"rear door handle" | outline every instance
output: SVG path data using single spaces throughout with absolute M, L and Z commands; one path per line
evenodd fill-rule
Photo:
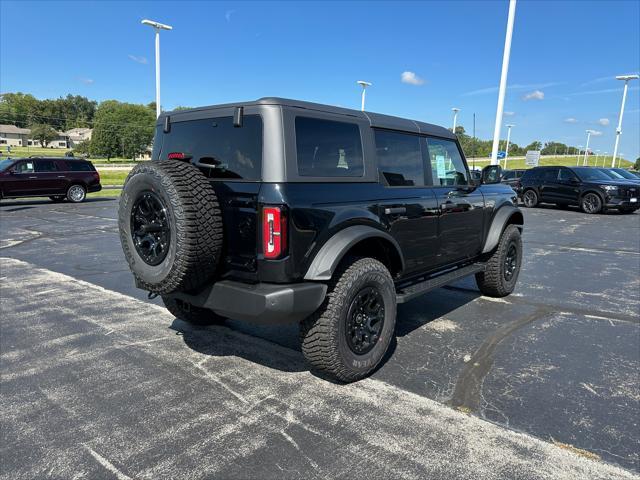
M 35 176 L 30 176 L 27 178 L 32 179 L 36 179 L 39 177 Z
M 406 207 L 388 207 L 384 209 L 385 214 L 389 215 L 390 214 L 402 214 L 406 213 Z
M 58 175 L 57 179 L 58 178 L 66 178 L 66 176 L 62 175 Z

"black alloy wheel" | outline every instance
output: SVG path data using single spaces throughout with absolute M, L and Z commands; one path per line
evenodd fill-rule
M 503 274 L 506 281 L 510 282 L 517 270 L 518 266 L 518 254 L 517 247 L 515 243 L 511 243 L 508 248 L 507 253 L 505 257 Z
M 160 197 L 151 191 L 144 191 L 136 200 L 131 211 L 131 236 L 136 250 L 144 262 L 152 266 L 159 265 L 165 258 L 169 250 L 171 236 L 169 219 L 166 207 Z
M 367 286 L 358 292 L 351 302 L 347 315 L 347 320 L 346 335 L 347 343 L 352 352 L 358 355 L 362 355 L 367 353 L 374 348 L 379 339 L 384 323 L 385 311 L 383 298 L 380 292 L 374 286 Z
M 524 194 L 523 199 L 524 205 L 529 208 L 535 207 L 537 205 L 538 201 L 538 197 L 535 191 L 533 190 L 527 190 Z
M 598 213 L 602 207 L 602 202 L 600 198 L 597 194 L 593 193 L 588 193 L 583 197 L 582 204 L 582 208 L 585 213 L 592 214 Z

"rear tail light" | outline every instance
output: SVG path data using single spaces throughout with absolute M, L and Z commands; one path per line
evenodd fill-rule
M 275 259 L 283 256 L 286 252 L 287 242 L 286 215 L 281 207 L 265 206 L 263 209 L 263 223 L 262 227 L 263 231 L 263 253 L 265 258 L 270 259 Z
M 98 171 L 94 171 L 93 174 L 94 179 L 98 182 L 100 181 L 100 176 Z

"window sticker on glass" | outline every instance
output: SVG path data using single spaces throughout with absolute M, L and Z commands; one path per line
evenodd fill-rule
M 26 165 L 28 166 L 26 167 L 28 170 L 32 170 L 33 168 L 33 163 L 27 163 Z
M 436 159 L 437 175 L 438 178 L 445 178 L 446 176 L 445 157 L 441 155 L 436 155 Z

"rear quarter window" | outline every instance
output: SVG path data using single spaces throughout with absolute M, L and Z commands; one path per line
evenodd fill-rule
M 523 181 L 531 181 L 535 180 L 538 176 L 538 172 L 539 171 L 531 169 L 533 170 L 527 170 L 522 174 L 521 179 Z
M 302 176 L 315 177 L 361 177 L 365 174 L 360 131 L 358 124 L 307 117 L 296 117 L 295 126 L 297 161 L 298 174 Z
M 210 178 L 231 179 L 257 181 L 261 179 L 262 161 L 262 118 L 258 115 L 244 115 L 243 127 L 233 127 L 233 117 L 219 117 L 171 123 L 170 133 L 163 134 L 161 150 L 157 158 L 166 159 L 170 153 L 183 153 L 191 157 L 191 161 L 206 169 Z
M 88 162 L 84 161 L 65 161 L 67 171 L 93 171 L 95 170 L 92 164 Z

